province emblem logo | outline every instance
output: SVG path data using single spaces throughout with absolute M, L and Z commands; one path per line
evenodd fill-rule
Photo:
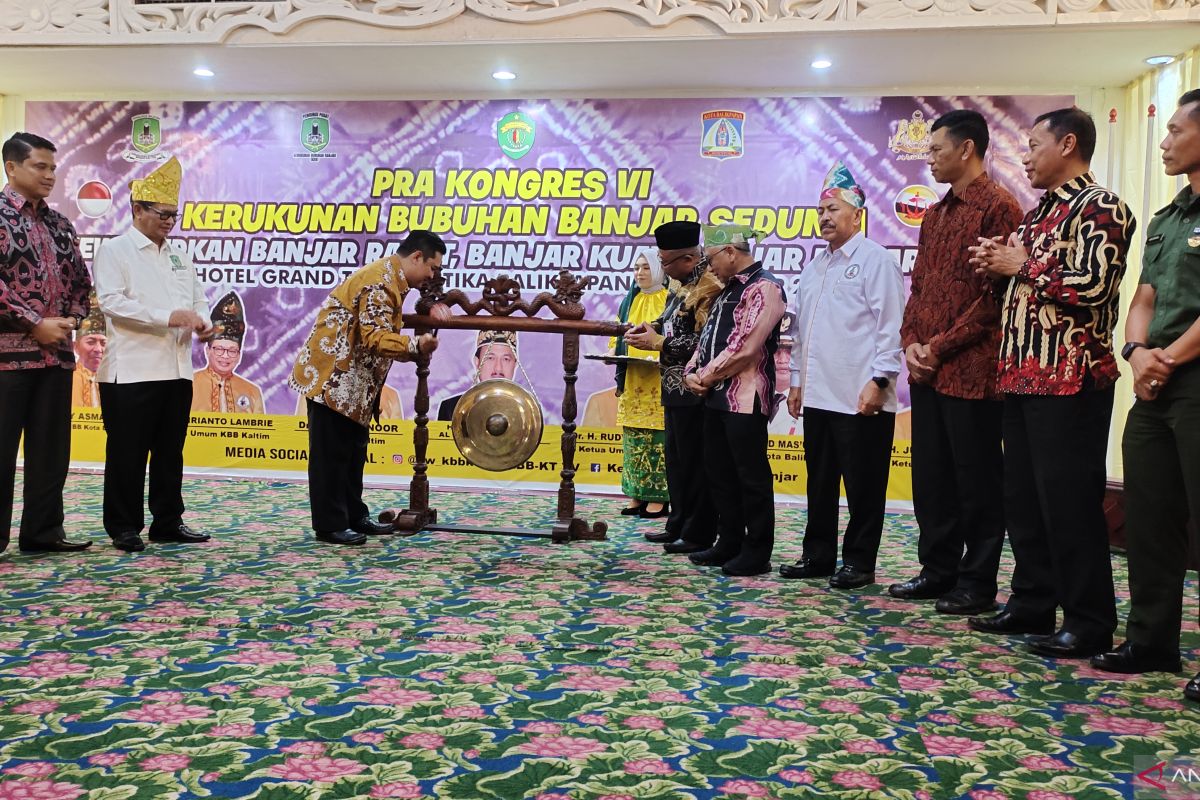
M 701 118 L 702 127 L 701 134 L 701 158 L 721 160 L 741 157 L 745 150 L 744 135 L 746 115 L 744 112 L 728 110 L 713 110 L 702 113 Z
M 162 142 L 161 120 L 158 116 L 147 114 L 137 115 L 132 118 L 130 141 L 131 147 L 123 153 L 123 157 L 126 161 L 135 162 L 148 162 L 153 161 L 164 162 L 169 158 L 165 153 L 157 152 Z
M 911 185 L 906 187 L 897 194 L 894 200 L 894 212 L 899 221 L 910 227 L 920 227 L 927 210 L 938 201 L 938 196 L 932 188 L 924 185 Z
M 331 132 L 329 114 L 322 112 L 309 112 L 301 116 L 299 128 L 299 140 L 305 152 L 296 152 L 293 158 L 307 159 L 311 161 L 337 157 L 336 153 L 330 152 L 325 152 L 331 141 Z
M 892 135 L 888 143 L 889 149 L 897 156 L 897 160 L 922 160 L 928 157 L 931 146 L 931 124 L 925 119 L 922 111 L 916 110 L 909 119 L 900 119 L 892 124 Z
M 535 125 L 533 119 L 520 111 L 515 111 L 504 115 L 496 124 L 496 136 L 498 145 L 503 153 L 514 160 L 519 159 L 531 151 L 535 138 Z

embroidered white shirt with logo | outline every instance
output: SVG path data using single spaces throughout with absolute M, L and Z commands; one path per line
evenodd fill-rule
M 884 411 L 897 411 L 896 383 L 901 367 L 900 329 L 904 304 L 904 287 L 901 266 L 886 249 L 858 233 L 836 252 L 822 251 L 802 270 L 792 308 L 797 320 L 791 354 L 791 387 L 803 386 L 803 406 L 848 414 L 856 414 L 859 394 L 872 377 L 887 377 L 891 381 L 885 392 Z
M 96 379 L 105 383 L 129 383 L 181 379 L 192 380 L 192 330 L 168 327 L 171 312 L 178 309 L 192 309 L 208 322 L 208 303 L 190 257 L 166 244 L 161 249 L 139 231 L 132 229 L 103 243 L 94 257 L 93 274 L 97 296 L 108 327 L 108 342 Z

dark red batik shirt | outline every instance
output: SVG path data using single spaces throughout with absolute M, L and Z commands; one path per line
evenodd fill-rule
M 59 366 L 73 369 L 74 354 L 70 340 L 58 346 L 42 347 L 30 336 L 31 329 L 44 318 L 74 316 L 81 320 L 88 315 L 91 280 L 79 250 L 77 234 L 68 220 L 43 202 L 36 206 L 7 185 L 0 193 L 0 370 L 24 369 Z
M 1115 384 L 1119 374 L 1112 347 L 1113 332 L 1119 313 L 1119 290 L 1136 224 L 1132 211 L 1111 191 L 1098 185 L 1088 172 L 1043 195 L 1037 206 L 1026 215 L 1017 233 L 1029 256 L 1017 275 L 1009 279 L 1003 301 L 999 388 L 1001 392 L 1026 395 L 1073 395 L 1086 388 L 1103 389 Z
M 1000 306 L 990 278 L 976 274 L 967 249 L 977 244 L 979 237 L 1009 236 L 1018 226 L 1023 215 L 1015 197 L 983 173 L 957 196 L 951 191 L 927 211 L 921 223 L 918 252 L 912 276 L 910 297 L 906 305 L 901 330 L 902 345 L 905 349 L 913 343 L 928 344 L 941 363 L 929 385 L 940 394 L 963 399 L 997 399 L 996 361 L 1000 345 Z

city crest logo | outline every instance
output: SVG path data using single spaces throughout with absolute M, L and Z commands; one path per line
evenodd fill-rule
M 123 157 L 126 161 L 135 162 L 165 162 L 168 158 L 167 153 L 157 152 L 162 142 L 161 119 L 157 116 L 149 114 L 135 115 L 131 120 L 130 148 L 123 153 Z
M 497 142 L 502 152 L 507 156 L 513 159 L 519 159 L 531 151 L 535 140 L 535 125 L 533 119 L 518 110 L 504 115 L 496 124 L 496 134 Z
M 888 143 L 889 148 L 896 156 L 897 160 L 905 161 L 910 160 L 923 160 L 927 158 L 931 148 L 931 123 L 926 120 L 922 111 L 916 109 L 910 118 L 898 120 L 892 124 L 892 134 Z
M 744 112 L 729 110 L 712 110 L 701 114 L 701 158 L 722 160 L 742 157 L 745 151 L 745 143 L 744 136 L 746 116 Z
M 299 130 L 299 139 L 306 152 L 296 152 L 293 158 L 307 159 L 314 162 L 319 159 L 336 158 L 338 154 L 331 152 L 326 152 L 331 140 L 329 114 L 322 112 L 310 112 L 301 115 Z

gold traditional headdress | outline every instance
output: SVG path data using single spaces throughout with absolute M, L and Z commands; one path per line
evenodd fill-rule
M 144 179 L 136 179 L 130 182 L 131 196 L 132 201 L 178 206 L 182 172 L 181 164 L 176 157 L 172 157 Z
M 79 327 L 78 334 L 80 337 L 97 334 L 102 335 L 107 335 L 105 318 L 99 306 L 98 299 L 94 290 L 89 294 L 89 312 L 86 318 L 83 319 Z

